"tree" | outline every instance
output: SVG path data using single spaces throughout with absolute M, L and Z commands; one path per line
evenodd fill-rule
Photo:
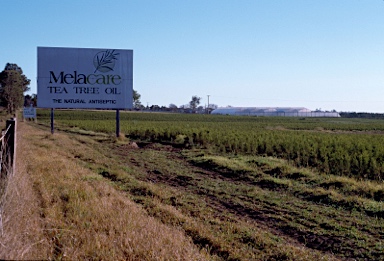
M 29 107 L 31 106 L 36 107 L 37 105 L 37 96 L 38 95 L 34 94 L 31 95 L 28 94 L 24 96 L 24 107 Z
M 32 98 L 33 106 L 36 107 L 37 107 L 37 94 L 32 94 Z
M 197 96 L 192 96 L 192 99 L 189 103 L 191 110 L 192 108 L 193 113 L 195 113 L 197 108 L 200 103 L 201 98 Z
M 209 104 L 209 107 L 208 105 L 207 110 L 208 114 L 209 114 L 214 110 L 218 108 L 218 105 L 214 104 Z
M 133 90 L 133 107 L 137 109 L 141 108 L 141 104 L 140 100 L 141 96 L 136 90 Z
M 151 111 L 160 111 L 160 106 L 158 105 L 152 105 L 150 108 Z
M 32 100 L 32 96 L 28 94 L 24 96 L 24 107 L 29 107 L 33 104 Z
M 174 112 L 176 112 L 178 109 L 177 105 L 171 103 L 169 106 L 169 109 Z
M 17 111 L 16 110 L 23 106 L 24 102 L 24 92 L 28 91 L 29 89 L 30 80 L 24 75 L 21 68 L 15 64 L 7 63 L 4 70 L 0 74 L 0 104 L 7 108 L 8 113 L 13 114 Z

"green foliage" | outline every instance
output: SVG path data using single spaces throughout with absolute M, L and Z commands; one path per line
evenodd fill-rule
M 271 156 L 286 159 L 292 164 L 299 167 L 310 167 L 315 168 L 324 173 L 329 174 L 382 181 L 384 176 L 384 121 L 380 120 L 354 119 L 323 119 L 313 118 L 309 119 L 224 116 L 216 115 L 133 113 L 127 113 L 120 114 L 121 130 L 130 138 L 158 142 L 170 142 L 204 148 L 209 148 L 225 153 Z M 55 116 L 55 121 L 64 126 L 76 127 L 97 132 L 113 133 L 115 126 L 114 112 L 68 111 L 56 111 Z M 38 117 L 49 118 L 48 111 L 38 111 Z
M 24 75 L 21 68 L 14 64 L 7 63 L 4 70 L 0 74 L 0 101 L 2 106 L 6 107 L 9 113 L 14 114 L 17 109 L 23 106 L 24 100 L 24 92 L 28 91 L 29 89 L 28 85 L 30 84 L 30 80 Z
M 198 106 L 200 103 L 201 98 L 197 96 L 192 96 L 192 100 L 189 102 L 190 106 L 190 107 L 194 113 L 195 111 L 196 113 L 196 110 Z
M 141 103 L 140 101 L 141 95 L 135 90 L 133 90 L 133 107 L 135 108 L 139 108 L 141 107 Z

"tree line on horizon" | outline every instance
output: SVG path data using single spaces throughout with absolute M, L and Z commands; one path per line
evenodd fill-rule
M 188 104 L 180 105 L 182 106 L 178 106 L 172 102 L 168 107 L 164 106 L 154 105 L 149 106 L 149 105 L 146 106 L 142 105 L 141 100 L 140 102 L 141 95 L 135 90 L 133 90 L 133 96 L 134 106 L 133 106 L 135 110 L 157 111 L 162 112 L 160 111 L 167 112 L 172 112 L 195 113 L 210 113 L 210 112 L 219 107 L 215 104 L 209 104 L 208 106 L 204 107 L 200 105 L 201 99 L 201 97 L 196 96 L 198 95 L 193 95 L 191 99 Z

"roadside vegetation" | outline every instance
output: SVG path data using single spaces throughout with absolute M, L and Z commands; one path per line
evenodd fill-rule
M 6 110 L 2 109 L 0 109 L 0 127 L 2 131 L 1 135 L 2 139 L 0 141 L 0 159 L 2 159 L 1 163 L 0 164 L 0 231 L 1 233 L 1 228 L 2 214 L 5 198 L 7 191 L 9 177 L 10 173 L 8 170 L 8 163 L 7 165 L 4 159 L 5 159 L 7 155 L 7 150 L 4 148 L 5 144 L 4 137 L 7 125 L 6 121 L 12 117 Z
M 384 208 L 383 159 L 381 144 L 384 122 L 377 120 L 355 119 L 311 119 L 236 117 L 228 116 L 133 113 L 121 112 L 121 138 L 114 137 L 114 112 L 55 111 L 55 135 L 49 134 L 49 111 L 38 110 L 38 123 L 28 122 L 23 125 L 24 141 L 32 151 L 25 154 L 27 169 L 33 183 L 33 190 L 38 198 L 38 220 L 43 233 L 35 241 L 40 243 L 24 249 L 24 256 L 57 259 L 203 260 L 384 260 Z M 344 164 L 344 155 L 350 155 L 350 172 L 338 166 Z M 371 171 L 372 157 L 376 160 L 376 170 Z M 360 168 L 356 169 L 352 161 L 356 159 Z M 364 165 L 364 157 L 368 157 L 368 163 Z M 323 162 L 328 159 L 328 169 Z
M 115 185 L 88 167 L 95 163 L 113 165 L 115 161 L 107 154 L 103 154 L 94 148 L 95 141 L 78 135 L 76 139 L 71 135 L 57 133 L 52 136 L 46 129 L 42 130 L 25 122 L 19 122 L 19 148 L 29 148 L 18 151 L 19 162 L 17 167 L 18 173 L 11 182 L 4 213 L 3 230 L 0 236 L 0 259 L 19 260 L 206 260 L 206 254 L 200 250 L 177 228 L 165 225 L 147 214 L 142 208 L 133 202 L 127 194 L 115 189 Z M 80 155 L 87 155 L 85 160 L 79 160 Z

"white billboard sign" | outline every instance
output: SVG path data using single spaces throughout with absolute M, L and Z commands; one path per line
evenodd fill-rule
M 128 109 L 133 107 L 133 50 L 109 49 L 71 48 L 47 47 L 37 47 L 38 63 L 37 81 L 38 101 L 38 107 L 43 108 L 62 108 L 107 109 Z
M 33 107 L 24 107 L 23 110 L 23 117 L 26 118 L 36 118 L 36 109 Z

